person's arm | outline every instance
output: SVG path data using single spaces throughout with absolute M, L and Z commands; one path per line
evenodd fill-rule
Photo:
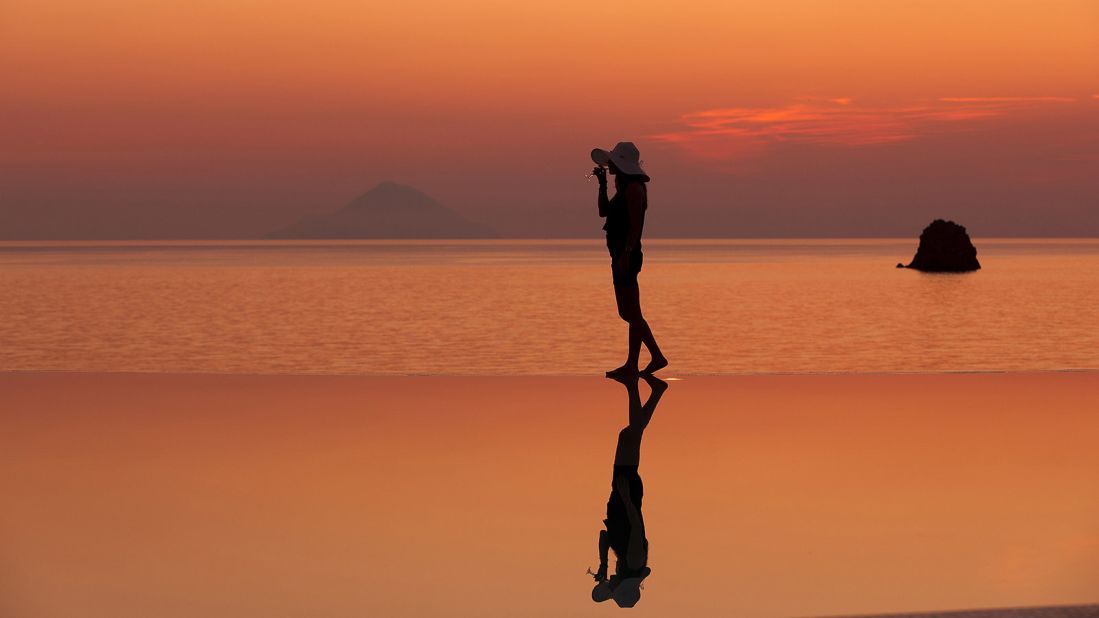
M 610 201 L 608 194 L 608 183 L 605 168 L 598 167 L 593 170 L 593 175 L 597 178 L 599 186 L 598 191 L 598 211 L 601 218 L 608 217 Z
M 619 477 L 616 481 L 616 488 L 624 503 L 627 516 L 630 526 L 630 532 L 627 550 L 626 562 L 630 569 L 639 569 L 643 566 L 643 542 L 640 515 L 630 497 L 629 484 L 625 478 Z
M 608 563 L 609 541 L 607 530 L 600 530 L 598 543 L 599 547 L 599 567 L 594 579 L 598 581 L 607 581 Z

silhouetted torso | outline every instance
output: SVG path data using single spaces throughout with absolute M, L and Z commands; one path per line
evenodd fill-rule
M 643 231 L 644 218 L 647 207 L 647 184 L 639 180 L 631 179 L 621 186 L 617 188 L 614 197 L 610 199 L 608 212 L 603 228 L 606 232 L 607 247 L 612 257 L 616 256 L 624 250 L 630 226 L 630 216 L 626 202 L 626 187 L 628 183 L 639 182 L 642 188 L 642 204 L 641 227 Z M 641 248 L 640 238 L 634 251 L 640 252 Z
M 642 404 L 638 388 L 638 379 L 636 375 L 631 378 L 614 378 L 626 387 L 628 398 L 629 424 L 619 431 L 615 453 L 610 495 L 607 501 L 604 529 L 599 532 L 598 541 L 600 564 L 596 572 L 588 571 L 596 581 L 591 593 L 593 601 L 600 602 L 612 599 L 619 607 L 633 607 L 640 599 L 642 582 L 651 574 L 648 556 L 649 545 L 643 514 L 644 485 L 638 471 L 642 438 L 667 384 L 651 375 L 643 376 L 651 389 L 648 399 Z M 614 555 L 614 574 L 610 575 L 609 564 L 612 551 Z
M 631 526 L 622 495 L 615 488 L 615 483 L 621 478 L 628 482 L 630 499 L 637 511 L 640 524 L 643 552 L 647 563 L 648 542 L 645 530 L 642 507 L 644 488 L 636 465 L 615 465 L 610 496 L 607 505 L 607 516 L 604 520 L 610 547 L 618 557 L 623 558 L 627 555 L 631 530 Z M 629 569 L 623 562 L 617 574 L 626 577 L 632 577 L 641 573 L 645 565 L 644 562 L 639 569 Z

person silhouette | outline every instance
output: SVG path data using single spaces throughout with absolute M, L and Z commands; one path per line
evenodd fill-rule
M 598 543 L 600 564 L 596 572 L 587 571 L 596 581 L 591 593 L 592 601 L 601 602 L 612 599 L 621 607 L 633 607 L 640 599 L 642 582 L 651 572 L 648 563 L 648 543 L 642 511 L 644 487 L 638 471 L 643 434 L 668 384 L 652 375 L 643 376 L 651 390 L 648 400 L 642 405 L 637 382 L 638 376 L 619 376 L 614 378 L 626 386 L 629 400 L 629 424 L 619 432 L 614 461 L 611 490 L 606 509 L 605 528 L 599 532 Z M 614 575 L 608 577 L 608 557 L 612 549 L 616 558 Z
M 641 310 L 637 277 L 642 267 L 643 257 L 641 239 L 647 207 L 647 183 L 650 179 L 640 165 L 639 151 L 632 142 L 620 142 L 610 151 L 595 148 L 591 152 L 591 158 L 597 164 L 592 173 L 598 180 L 598 210 L 600 217 L 605 218 L 606 241 L 612 264 L 612 277 L 619 316 L 629 325 L 627 360 L 623 365 L 606 373 L 607 377 L 637 375 L 641 343 L 645 343 L 650 355 L 650 361 L 641 373 L 650 374 L 668 365 Z M 607 192 L 607 171 L 615 177 L 615 196 L 609 199 Z

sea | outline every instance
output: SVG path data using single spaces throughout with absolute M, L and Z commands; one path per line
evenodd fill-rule
M 597 375 L 624 362 L 627 327 L 617 316 L 606 249 L 599 240 L 451 240 L 443 241 L 208 241 L 2 242 L 0 250 L 0 371 L 146 372 L 244 374 L 465 375 Z M 927 274 L 894 267 L 912 258 L 915 239 L 648 240 L 639 281 L 643 311 L 670 362 L 666 375 L 814 373 L 975 372 L 1097 369 L 1099 360 L 1099 239 L 975 239 L 983 269 L 968 274 Z

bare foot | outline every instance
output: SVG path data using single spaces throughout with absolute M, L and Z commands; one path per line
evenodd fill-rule
M 630 374 L 614 374 L 608 375 L 608 378 L 612 379 L 621 384 L 627 387 L 627 389 L 636 389 L 638 380 L 640 376 L 637 372 Z
M 642 377 L 650 387 L 654 394 L 661 394 L 668 388 L 668 384 L 662 380 L 650 374 L 642 374 Z
M 665 357 L 661 356 L 652 358 L 645 368 L 641 370 L 640 374 L 651 374 L 667 366 L 669 361 Z
M 638 374 L 638 370 L 635 364 L 632 366 L 627 364 L 617 368 L 606 372 L 605 376 L 614 379 L 627 378 L 636 378 Z

